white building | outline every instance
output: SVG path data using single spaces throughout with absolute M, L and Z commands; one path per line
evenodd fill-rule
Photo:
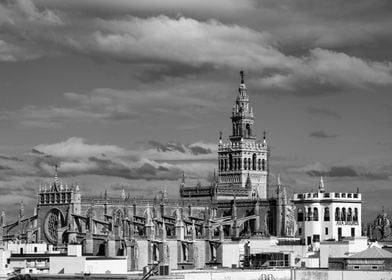
M 298 226 L 298 235 L 304 239 L 307 245 L 313 245 L 318 246 L 320 241 L 329 240 L 340 240 L 344 237 L 361 237 L 361 208 L 362 202 L 360 193 L 325 192 L 323 180 L 321 177 L 318 192 L 300 193 L 294 194 L 293 202 L 296 206 L 296 210 Z

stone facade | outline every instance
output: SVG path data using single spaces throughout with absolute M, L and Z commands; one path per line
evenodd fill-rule
M 241 71 L 241 82 L 238 89 L 238 93 L 232 111 L 231 121 L 232 123 L 232 134 L 227 142 L 223 141 L 221 133 L 218 146 L 218 177 L 215 176 L 215 182 L 210 186 L 200 186 L 193 187 L 185 186 L 185 181 L 181 183 L 180 194 L 183 197 L 211 197 L 219 200 L 232 199 L 236 197 L 263 199 L 268 199 L 268 181 L 269 159 L 269 148 L 266 141 L 266 135 L 264 131 L 263 135 L 263 139 L 258 141 L 255 134 L 253 109 L 250 105 L 249 97 L 247 93 L 247 88 L 245 84 L 243 71 Z
M 127 270 L 140 270 L 147 266 L 151 268 L 157 266 L 179 269 L 203 268 L 207 266 L 220 266 L 222 262 L 222 251 L 220 247 L 224 242 L 246 238 L 262 239 L 271 236 L 288 236 L 286 223 L 290 222 L 289 208 L 284 187 L 278 182 L 276 197 L 268 197 L 268 161 L 269 149 L 264 135 L 262 142 L 257 142 L 254 132 L 254 119 L 242 73 L 241 82 L 232 115 L 233 132 L 228 143 L 219 140 L 218 161 L 218 174 L 211 186 L 185 187 L 185 175 L 180 186 L 181 198 L 169 200 L 164 193 L 161 198 L 149 199 L 131 198 L 132 194 L 126 194 L 124 190 L 119 198 L 106 194 L 99 196 L 85 197 L 79 187 L 62 184 L 57 175 L 57 168 L 52 184 L 39 188 L 36 212 L 31 216 L 26 216 L 21 204 L 18 221 L 6 224 L 4 211 L 0 223 L 0 241 L 35 242 L 45 242 L 54 246 L 59 250 L 66 250 L 67 244 L 82 244 L 83 256 L 128 256 Z
M 361 210 L 362 202 L 360 193 L 326 192 L 323 180 L 321 177 L 318 192 L 300 193 L 294 194 L 293 202 L 296 208 L 296 212 L 298 225 L 298 235 L 304 239 L 307 245 L 312 245 L 319 246 L 320 241 L 329 240 L 340 240 L 346 237 L 357 238 L 362 236 L 361 225 Z

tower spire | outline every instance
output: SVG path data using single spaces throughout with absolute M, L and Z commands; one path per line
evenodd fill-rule
M 241 80 L 241 84 L 244 84 L 244 77 L 245 75 L 243 70 L 240 71 Z
M 55 169 L 54 172 L 55 170 L 54 175 L 54 183 L 57 185 L 59 185 L 58 170 L 58 164 L 55 164 L 54 169 Z

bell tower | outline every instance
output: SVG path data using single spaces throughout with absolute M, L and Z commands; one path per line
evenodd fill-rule
M 265 132 L 264 131 L 262 141 L 258 141 L 254 132 L 254 118 L 253 109 L 250 105 L 247 89 L 244 79 L 244 71 L 240 72 L 241 81 L 238 90 L 238 94 L 233 107 L 231 119 L 232 123 L 232 134 L 229 138 L 229 142 L 224 142 L 220 134 L 218 153 L 218 199 L 229 198 L 234 196 L 241 197 L 252 197 L 262 199 L 267 198 L 268 170 L 269 149 L 267 145 Z

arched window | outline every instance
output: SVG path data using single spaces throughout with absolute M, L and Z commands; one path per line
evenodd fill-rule
M 233 170 L 237 170 L 237 160 L 235 157 L 233 161 L 234 167 L 233 165 Z
M 258 170 L 261 170 L 261 159 L 258 159 Z
M 242 127 L 241 124 L 238 124 L 237 129 L 237 135 L 240 136 L 241 134 Z
M 350 208 L 352 207 L 348 208 L 347 219 L 347 221 L 352 221 L 352 208 Z
M 241 170 L 241 161 L 242 163 L 241 159 L 238 159 L 238 170 Z
M 251 135 L 251 129 L 250 124 L 246 124 L 246 137 L 250 137 Z
M 252 165 L 254 166 L 252 166 L 254 171 L 255 169 L 256 171 L 256 154 L 254 153 L 252 157 Z
M 342 209 L 342 221 L 346 221 L 347 220 L 346 209 L 344 206 Z
M 335 221 L 341 221 L 341 216 L 340 209 L 338 206 L 335 210 Z
M 307 221 L 312 221 L 312 217 L 313 219 L 312 215 L 312 211 L 311 207 L 309 207 L 307 213 Z
M 188 245 L 184 243 L 182 245 L 183 261 L 188 261 L 188 254 L 189 256 L 188 251 Z
M 225 159 L 224 162 L 224 169 L 226 172 L 228 167 L 227 164 L 227 159 Z
M 265 159 L 262 159 L 262 171 L 265 171 Z
M 244 162 L 244 170 L 247 170 L 247 160 L 245 157 Z
M 233 123 L 233 133 L 232 131 L 234 137 L 235 135 L 236 137 L 236 130 L 237 132 L 236 124 Z
M 325 207 L 324 210 L 324 221 L 330 221 L 330 214 L 329 207 Z
M 229 154 L 229 170 L 233 170 L 233 161 L 232 154 Z
M 358 220 L 358 208 L 354 208 L 354 212 L 353 221 L 357 222 Z
M 298 209 L 297 217 L 297 221 L 300 222 L 304 221 L 304 214 L 302 209 Z
M 318 209 L 317 207 L 314 207 L 313 212 L 313 221 L 318 221 L 319 220 Z

